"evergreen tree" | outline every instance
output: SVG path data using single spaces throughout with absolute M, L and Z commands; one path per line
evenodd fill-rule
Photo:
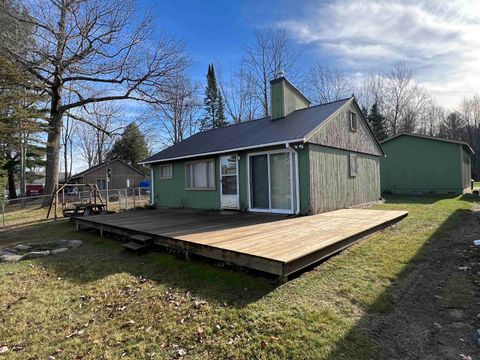
M 201 122 L 201 131 L 227 126 L 226 118 L 224 112 L 224 108 L 223 99 L 221 94 L 218 88 L 213 64 L 210 64 L 208 68 L 207 77 L 207 85 L 205 89 L 205 96 L 204 103 L 205 115 Z
M 110 160 L 117 158 L 125 161 L 135 167 L 139 166 L 139 162 L 147 157 L 149 153 L 146 140 L 143 134 L 135 123 L 130 123 L 125 129 L 121 137 L 117 140 L 115 142 L 109 154 L 107 154 L 107 159 Z
M 382 140 L 386 138 L 387 136 L 385 128 L 385 117 L 379 112 L 378 107 L 376 103 L 374 103 L 371 108 L 370 112 L 367 117 L 367 119 L 375 134 L 378 140 Z

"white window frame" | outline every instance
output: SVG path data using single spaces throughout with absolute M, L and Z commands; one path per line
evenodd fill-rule
M 299 177 L 298 158 L 297 154 L 291 151 L 282 149 L 277 150 L 264 151 L 258 152 L 248 153 L 247 158 L 247 173 L 248 195 L 248 201 L 249 211 L 254 212 L 279 213 L 280 214 L 295 214 L 295 200 L 299 195 L 299 190 L 298 181 Z M 290 159 L 290 167 L 291 181 L 290 185 L 291 197 L 291 209 L 273 209 L 271 203 L 271 190 L 270 167 L 270 154 L 277 154 L 280 153 L 289 153 Z M 269 209 L 264 209 L 252 208 L 250 166 L 250 158 L 257 155 L 267 155 L 268 177 L 268 187 Z M 295 167 L 293 167 L 293 160 L 295 157 Z M 294 181 L 296 182 L 294 187 Z
M 133 188 L 135 185 L 135 179 L 133 178 L 127 178 L 126 181 L 127 185 L 126 183 L 127 186 L 125 187 L 129 188 Z
M 356 112 L 350 111 L 349 113 L 349 117 L 350 129 L 351 131 L 356 132 L 358 127 L 358 121 Z
M 216 162 L 214 158 L 208 158 L 210 159 L 205 159 L 193 161 L 185 162 L 184 166 L 185 170 L 185 176 L 184 183 L 185 181 L 184 187 L 186 191 L 216 191 Z M 203 162 L 207 163 L 212 161 L 213 165 L 213 178 L 212 176 L 213 183 L 213 187 L 198 188 L 194 187 L 188 187 L 187 184 L 187 178 L 189 175 L 187 169 L 188 169 L 188 165 L 190 165 L 198 163 L 202 163 Z M 208 171 L 208 166 L 206 166 L 207 171 Z M 207 179 L 207 185 L 208 183 L 208 178 Z M 207 177 L 208 177 L 208 173 L 207 172 Z
M 349 155 L 348 167 L 349 165 L 349 177 L 354 178 L 357 176 L 358 171 L 358 167 L 357 154 L 351 153 Z M 353 169 L 352 166 L 352 165 L 354 165 Z
M 104 178 L 97 178 L 96 181 L 96 185 L 101 191 L 106 190 L 106 183 L 106 179 Z M 103 188 L 98 187 L 98 183 L 99 181 L 103 182 L 105 185 Z
M 159 166 L 159 176 L 160 180 L 171 179 L 173 179 L 173 166 L 170 162 L 170 164 L 164 164 Z M 170 168 L 170 176 L 166 176 L 162 177 L 162 168 Z

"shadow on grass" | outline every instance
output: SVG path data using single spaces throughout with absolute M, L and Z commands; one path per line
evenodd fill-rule
M 378 355 L 376 350 L 380 350 L 380 359 L 405 359 L 424 358 L 433 354 L 435 359 L 441 357 L 442 345 L 432 340 L 436 330 L 434 322 L 445 323 L 439 316 L 448 317 L 446 309 L 461 307 L 465 300 L 465 293 L 448 294 L 455 299 L 449 304 L 444 303 L 447 296 L 435 296 L 447 287 L 448 280 L 458 275 L 458 265 L 463 264 L 462 251 L 469 248 L 471 242 L 458 237 L 457 233 L 465 230 L 459 222 L 474 214 L 469 210 L 456 210 L 442 223 L 425 244 L 405 266 L 392 282 L 391 286 L 378 296 L 374 302 L 364 308 L 365 314 L 333 348 L 327 358 L 331 360 L 344 359 L 369 359 Z M 475 315 L 480 310 L 474 297 L 468 305 L 471 319 L 475 319 Z M 411 198 L 413 202 L 429 204 L 436 201 L 433 197 Z M 403 196 L 399 197 L 388 198 L 390 203 L 406 203 L 410 197 Z M 466 344 L 459 342 L 458 347 L 467 353 L 469 348 L 476 352 L 473 342 Z M 460 335 L 455 340 L 461 338 L 470 339 L 472 334 L 468 332 Z M 461 200 L 473 201 L 470 196 L 464 195 Z M 454 236 L 448 236 L 452 230 L 456 230 Z M 437 201 L 443 199 L 437 196 Z
M 120 241 L 113 238 L 103 237 L 84 231 L 77 232 L 72 224 L 64 220 L 57 224 L 47 223 L 25 226 L 20 228 L 3 231 L 0 247 L 14 246 L 19 243 L 27 243 L 44 242 L 62 239 L 80 239 L 84 241 L 83 245 L 64 254 L 37 259 L 32 261 L 53 271 L 58 276 L 75 283 L 93 283 L 107 278 L 112 275 L 125 273 L 137 277 L 143 277 L 156 282 L 162 289 L 173 288 L 179 291 L 188 291 L 201 297 L 208 301 L 240 308 L 258 300 L 274 289 L 274 282 L 259 274 L 249 273 L 226 267 L 212 266 L 211 262 L 201 260 L 187 261 L 174 255 L 158 251 L 154 251 L 141 256 L 134 255 L 124 252 Z
M 444 194 L 445 195 L 433 194 L 421 194 L 417 195 L 409 194 L 402 195 L 396 194 L 382 194 L 383 198 L 385 199 L 387 203 L 394 204 L 433 204 L 439 201 L 448 199 L 452 199 L 458 197 L 458 195 Z

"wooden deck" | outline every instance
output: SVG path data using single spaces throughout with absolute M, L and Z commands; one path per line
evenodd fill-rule
M 281 215 L 176 209 L 166 210 L 144 210 L 114 214 L 74 218 L 78 228 L 88 227 L 127 236 L 135 234 L 147 235 L 154 238 L 155 244 L 195 254 L 278 275 L 284 279 L 290 274 L 337 252 L 368 235 L 389 226 L 407 216 L 407 211 L 393 211 L 358 209 L 346 209 L 309 216 L 288 217 Z

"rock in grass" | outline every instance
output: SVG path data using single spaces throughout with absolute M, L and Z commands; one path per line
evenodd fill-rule
M 14 249 L 20 251 L 28 251 L 32 249 L 32 246 L 28 245 L 23 245 L 21 244 L 16 246 L 15 245 Z
M 2 253 L 0 256 L 0 262 L 15 262 L 20 260 L 24 257 L 21 255 L 20 255 L 9 253 Z
M 24 259 L 32 259 L 44 257 L 51 255 L 50 251 L 46 250 L 47 251 L 34 251 L 26 254 L 22 257 L 22 261 Z
M 56 255 L 66 252 L 67 252 L 70 250 L 66 247 L 62 247 L 60 248 L 54 249 L 50 251 L 52 255 Z
M 82 241 L 80 240 L 69 240 L 67 246 L 67 247 L 71 248 L 75 248 L 80 246 L 82 245 Z
M 17 254 L 19 253 L 19 251 L 13 248 L 5 248 L 1 250 L 0 253 L 4 253 Z

